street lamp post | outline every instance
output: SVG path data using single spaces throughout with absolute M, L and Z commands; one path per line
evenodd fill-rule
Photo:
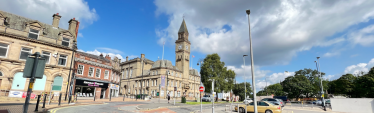
M 320 69 L 319 58 L 321 57 L 317 57 L 317 61 L 315 61 L 316 63 L 317 69 L 317 73 L 319 73 L 321 82 L 321 94 L 322 102 L 325 112 L 326 110 L 325 103 L 323 95 L 324 95 L 323 89 L 322 76 Z
M 250 48 L 251 61 L 251 65 L 252 81 L 253 92 L 254 98 L 253 96 L 254 100 L 254 113 L 258 113 L 257 110 L 257 104 L 255 84 L 254 66 L 253 55 L 252 44 L 252 40 L 250 28 L 250 10 L 248 10 L 250 9 L 246 10 L 246 12 L 248 16 L 249 32 Z
M 245 56 L 249 56 L 247 55 L 243 55 L 243 59 L 244 67 L 243 65 L 244 70 L 244 74 L 245 82 L 244 81 L 245 87 L 245 95 L 244 99 L 245 101 L 247 97 L 246 96 L 247 89 L 246 88 L 246 82 L 245 69 Z M 247 107 L 245 107 L 245 111 L 247 111 Z
M 202 112 L 202 94 L 201 93 L 203 92 L 200 92 L 200 96 L 201 106 L 200 112 Z M 201 67 L 203 62 L 201 60 L 200 62 L 200 73 L 201 71 Z M 200 85 L 202 83 L 201 80 L 201 73 L 200 76 Z M 199 63 L 196 64 L 199 66 Z
M 209 79 L 209 81 L 212 81 L 212 92 L 213 96 L 212 103 L 212 113 L 214 113 L 214 79 Z

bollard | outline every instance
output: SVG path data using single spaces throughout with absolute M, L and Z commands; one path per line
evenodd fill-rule
M 125 100 L 125 96 L 124 94 L 123 101 Z
M 112 94 L 112 90 L 110 88 L 110 95 L 109 93 L 110 97 L 109 101 L 111 101 Z
M 58 106 L 60 106 L 61 102 L 62 93 L 60 93 Z
M 302 109 L 303 107 L 303 101 L 301 101 Z
M 41 95 L 38 95 L 37 103 L 36 106 L 35 111 L 38 111 L 39 102 Z
M 44 98 L 43 107 L 41 108 L 45 108 L 45 104 L 47 96 L 47 94 L 43 94 L 45 95 Z

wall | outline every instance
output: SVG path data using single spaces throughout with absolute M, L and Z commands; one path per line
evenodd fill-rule
M 331 103 L 332 111 L 344 112 L 365 113 L 374 113 L 374 99 L 372 98 L 331 98 Z

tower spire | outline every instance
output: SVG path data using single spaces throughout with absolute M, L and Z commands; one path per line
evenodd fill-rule
M 188 35 L 188 32 L 186 24 L 184 18 L 183 21 L 178 32 L 179 33 L 187 33 Z

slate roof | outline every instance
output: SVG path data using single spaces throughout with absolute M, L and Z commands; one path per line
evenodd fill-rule
M 174 69 L 180 71 L 176 66 L 173 66 L 171 61 L 167 60 L 158 60 L 153 64 L 151 69 L 155 68 L 164 67 Z
M 189 75 L 197 75 L 198 77 L 199 74 L 197 70 L 195 69 L 190 69 L 189 71 Z
M 188 33 L 187 27 L 184 19 L 183 20 L 183 21 L 178 32 L 179 33 Z
M 102 60 L 106 62 L 110 62 L 110 60 L 109 60 L 104 57 L 103 57 L 96 55 L 91 54 L 83 52 L 78 51 L 75 53 L 82 54 L 84 56 L 86 56 L 97 59 Z
M 59 28 L 54 28 L 52 25 L 39 22 L 40 21 L 35 20 L 20 16 L 10 13 L 4 11 L 0 11 L 9 19 L 7 26 L 9 28 L 10 28 L 22 31 L 25 30 L 27 22 L 28 23 L 33 22 L 37 22 L 41 24 L 44 28 L 43 35 L 46 37 L 54 39 L 58 39 L 58 34 L 62 31 L 67 31 L 67 30 Z

